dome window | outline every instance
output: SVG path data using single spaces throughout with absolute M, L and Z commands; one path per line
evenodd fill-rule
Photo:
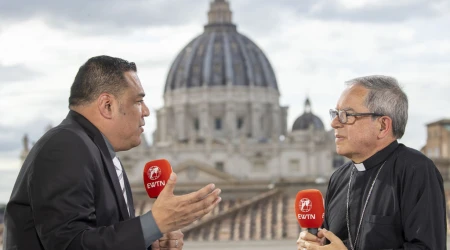
M 220 118 L 216 118 L 215 121 L 215 129 L 217 130 L 221 130 L 222 128 L 222 119 Z
M 237 129 L 241 129 L 242 128 L 244 123 L 244 119 L 241 117 L 240 116 L 237 120 Z
M 194 121 L 194 129 L 197 131 L 199 131 L 200 125 L 199 119 L 197 118 L 195 118 Z

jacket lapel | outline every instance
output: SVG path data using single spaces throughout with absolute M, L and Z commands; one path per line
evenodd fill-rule
M 115 168 L 103 137 L 98 129 L 89 121 L 86 118 L 74 111 L 70 111 L 68 115 L 69 120 L 71 118 L 78 123 L 84 128 L 86 132 L 92 139 L 99 149 L 102 158 L 103 164 L 107 174 L 104 178 L 107 178 L 113 189 L 115 194 L 117 204 L 119 208 L 120 214 L 123 220 L 130 218 L 128 211 L 122 191 Z M 130 196 L 131 194 L 127 195 Z

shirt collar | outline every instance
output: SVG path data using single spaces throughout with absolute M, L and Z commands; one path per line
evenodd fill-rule
M 106 136 L 103 135 L 103 132 L 102 135 L 104 139 L 108 149 L 109 154 L 110 152 L 111 159 L 114 159 L 116 156 L 116 154 L 114 150 L 112 145 L 106 137 Z
M 358 171 L 365 171 L 372 168 L 382 164 L 382 162 L 386 161 L 387 159 L 391 154 L 398 146 L 399 145 L 397 141 L 396 140 L 383 149 L 379 151 L 361 163 L 354 163 L 355 166 Z

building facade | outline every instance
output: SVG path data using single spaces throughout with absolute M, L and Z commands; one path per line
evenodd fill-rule
M 440 171 L 443 177 L 446 181 L 450 180 L 450 119 L 443 119 L 427 124 L 427 141 L 425 146 L 420 150 L 431 159 L 432 159 Z
M 326 131 L 321 120 L 313 114 L 310 100 L 305 100 L 303 113 L 288 131 L 287 117 L 288 107 L 279 105 L 280 94 L 277 81 L 272 66 L 263 51 L 251 40 L 237 31 L 237 27 L 232 21 L 232 14 L 227 1 L 214 0 L 210 5 L 207 23 L 202 34 L 196 37 L 184 47 L 175 59 L 169 70 L 164 90 L 164 106 L 157 110 L 157 124 L 152 144 L 143 143 L 139 147 L 129 151 L 120 153 L 121 159 L 131 176 L 142 177 L 140 171 L 148 160 L 158 158 L 167 158 L 176 172 L 187 171 L 185 182 L 198 182 L 201 178 L 199 173 L 206 169 L 227 175 L 239 181 L 255 180 L 256 181 L 277 182 L 281 180 L 299 180 L 303 178 L 328 178 L 333 170 L 333 163 L 339 165 L 343 160 L 335 156 L 334 133 Z
M 197 241 L 222 240 L 268 240 L 297 238 L 300 230 L 294 211 L 295 194 L 301 189 L 316 188 L 325 192 L 327 181 L 335 167 L 343 164 L 344 158 L 335 154 L 334 131 L 326 131 L 323 121 L 312 112 L 312 102 L 308 98 L 302 103 L 304 111 L 291 126 L 287 123 L 288 107 L 280 105 L 280 93 L 275 73 L 266 55 L 252 40 L 237 31 L 237 26 L 233 22 L 229 2 L 224 0 L 215 0 L 210 3 L 207 23 L 204 27 L 204 32 L 188 43 L 175 58 L 168 72 L 163 95 L 165 105 L 156 111 L 157 125 L 150 145 L 142 136 L 143 142 L 139 147 L 119 154 L 131 182 L 137 213 L 142 214 L 151 209 L 152 201 L 147 197 L 142 180 L 142 170 L 146 162 L 160 158 L 167 159 L 178 176 L 176 193 L 192 192 L 212 182 L 222 189 L 222 202 L 210 215 L 184 229 L 185 239 Z

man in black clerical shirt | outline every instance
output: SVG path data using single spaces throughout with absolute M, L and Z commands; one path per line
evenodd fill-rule
M 404 134 L 408 116 L 408 102 L 407 97 L 394 78 L 385 76 L 367 76 L 347 81 L 348 86 L 342 94 L 335 109 L 330 110 L 331 124 L 335 131 L 336 152 L 352 160 L 335 171 L 330 180 L 325 200 L 325 212 L 324 229 L 320 230 L 317 236 L 305 232 L 301 233 L 297 242 L 298 249 L 359 249 L 363 250 L 380 249 L 423 249 L 446 250 L 446 210 L 442 176 L 431 160 L 418 151 L 397 142 Z

